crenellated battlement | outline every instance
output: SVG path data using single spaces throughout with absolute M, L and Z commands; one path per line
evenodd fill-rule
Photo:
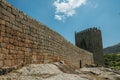
M 94 28 L 89 28 L 85 30 L 78 32 L 75 33 L 78 34 L 84 34 L 92 32 L 94 32 L 98 33 L 102 31 L 96 27 L 92 27 Z

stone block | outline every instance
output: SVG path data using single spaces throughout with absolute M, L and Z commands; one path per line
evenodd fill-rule
M 15 64 L 14 60 L 11 60 L 11 66 L 15 66 Z
M 10 43 L 13 44 L 14 42 L 14 40 L 12 39 L 10 39 Z
M 14 49 L 13 51 L 10 47 L 9 54 L 14 54 Z
M 5 8 L 8 8 L 3 4 L 1 5 L 5 7 L 3 8 L 2 6 L 2 10 L 1 8 L 3 14 L 5 15 L 9 12 L 8 11 L 7 12 Z
M 0 46 L 0 54 L 2 54 L 2 51 Z
M 8 16 L 4 16 L 3 19 L 8 22 L 10 21 L 10 18 Z
M 24 63 L 23 59 L 17 59 L 19 64 L 20 65 Z M 28 61 L 29 63 L 29 60 Z
M 23 59 L 24 57 L 24 55 L 17 55 L 16 58 L 19 59 Z
M 0 5 L 0 7 L 6 9 L 7 7 L 8 6 L 4 3 L 5 1 L 6 0 L 1 0 Z
M 15 48 L 15 46 L 13 44 L 9 46 L 9 48 L 10 50 L 14 50 Z M 15 51 L 11 51 L 13 52 Z
M 1 19 L 0 20 L 0 24 L 5 25 L 5 21 Z
M 4 60 L 4 67 L 11 67 L 11 60 Z
M 19 64 L 17 59 L 14 59 L 14 65 L 18 65 Z
M 9 6 L 7 6 L 7 12 L 8 10 L 11 14 L 12 8 Z
M 1 48 L 2 54 L 3 54 L 7 55 L 9 52 L 9 50 L 5 48 Z
M 7 44 L 2 42 L 0 43 L 0 47 L 5 48 L 7 47 Z
M 3 19 L 3 15 L 4 14 L 0 13 L 0 19 Z
M 0 36 L 0 44 L 3 40 L 3 37 Z
M 26 55 L 24 53 L 26 52 L 21 51 L 17 51 L 17 54 L 22 55 Z M 26 54 L 27 55 L 29 56 L 29 53 L 27 51 Z
M 10 18 L 10 20 L 15 20 L 15 15 L 14 15 L 10 13 L 8 13 L 8 14 Z
M 9 44 L 9 38 L 5 37 L 4 36 L 3 41 L 4 43 Z
M 0 54 L 0 61 L 3 60 L 4 60 L 5 55 L 1 53 Z
M 4 37 L 6 36 L 6 33 L 1 31 L 1 36 Z
M 16 9 L 12 8 L 12 14 L 16 16 L 19 15 L 19 11 Z
M 3 66 L 3 61 L 0 60 L 0 68 L 4 67 Z
M 16 60 L 17 59 L 17 55 L 15 54 L 13 55 L 12 56 L 13 60 Z
M 9 55 L 9 54 L 5 56 L 7 60 L 12 60 L 13 59 L 12 55 Z
M 11 24 L 9 22 L 5 22 L 6 30 L 7 33 L 10 33 Z
M 4 32 L 5 34 L 6 26 L 5 25 L 1 25 L 1 32 Z

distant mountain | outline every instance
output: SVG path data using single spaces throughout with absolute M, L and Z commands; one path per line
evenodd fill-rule
M 117 44 L 113 46 L 108 47 L 103 49 L 103 52 L 107 54 L 108 53 L 120 53 L 120 43 L 118 44 Z

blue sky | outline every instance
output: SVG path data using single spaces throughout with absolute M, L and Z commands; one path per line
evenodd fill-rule
M 74 44 L 75 44 L 74 37 L 74 32 L 77 31 L 77 32 L 91 27 L 97 27 L 101 29 L 102 33 L 103 43 L 103 47 L 111 46 L 120 42 L 120 4 L 120 0 L 7 0 L 9 3 L 13 5 L 17 8 L 33 18 L 46 25 L 47 26 L 60 34 L 69 41 Z

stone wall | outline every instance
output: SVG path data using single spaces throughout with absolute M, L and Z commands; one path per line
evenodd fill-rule
M 82 62 L 82 66 L 86 64 L 92 64 L 93 62 L 93 57 L 91 53 L 81 49 L 75 46 L 69 42 L 56 32 L 50 29 L 44 25 L 26 15 L 22 12 L 18 10 L 3 0 L 0 0 L 0 68 L 4 68 L 9 67 L 9 68 L 14 67 L 19 67 L 26 64 L 35 63 L 37 64 L 42 63 L 49 63 L 59 61 L 64 61 L 69 64 L 72 65 L 76 66 L 77 69 L 80 65 L 80 59 Z
M 101 31 L 99 29 L 95 28 L 90 28 L 85 30 L 84 30 L 80 32 L 78 32 L 75 34 L 76 38 L 76 46 L 80 47 L 80 48 L 84 49 L 93 53 L 94 63 L 99 65 L 103 65 L 104 60 L 103 55 L 103 51 L 102 38 Z

